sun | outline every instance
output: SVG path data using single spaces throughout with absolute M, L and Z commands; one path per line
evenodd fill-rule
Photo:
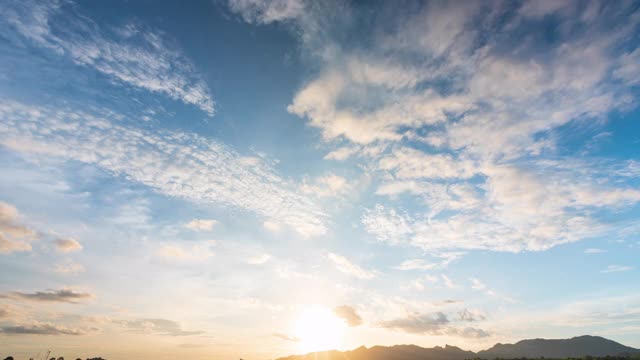
M 298 346 L 300 351 L 305 352 L 312 352 L 336 349 L 340 348 L 344 332 L 346 325 L 344 321 L 336 316 L 333 312 L 326 308 L 320 307 L 311 307 L 302 311 L 295 322 L 293 331 L 295 335 L 299 340 Z

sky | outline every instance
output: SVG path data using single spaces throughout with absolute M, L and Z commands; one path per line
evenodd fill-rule
M 352 349 L 360 346 L 414 344 L 427 347 L 450 344 L 473 351 L 528 338 L 567 338 L 588 333 L 640 348 L 640 3 L 636 1 L 311 1 L 297 0 L 119 1 L 2 1 L 0 8 L 0 272 L 0 357 L 30 358 L 48 350 L 67 358 L 100 356 L 110 359 L 268 359 L 325 348 Z

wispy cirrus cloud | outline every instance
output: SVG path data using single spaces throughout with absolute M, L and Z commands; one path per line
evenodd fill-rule
M 623 272 L 627 271 L 634 270 L 634 267 L 632 266 L 620 265 L 609 265 L 608 267 L 600 272 L 605 273 Z
M 140 24 L 133 23 L 114 28 L 102 25 L 82 14 L 77 13 L 77 6 L 71 2 L 53 1 L 44 3 L 28 1 L 10 1 L 2 4 L 4 16 L 0 24 L 6 33 L 15 32 L 34 45 L 48 49 L 60 55 L 68 58 L 76 64 L 91 68 L 123 84 L 146 90 L 163 94 L 175 100 L 196 106 L 211 116 L 215 113 L 213 100 L 207 85 L 196 71 L 191 61 L 178 50 L 168 46 L 161 32 L 149 29 Z
M 117 320 L 116 323 L 133 332 L 142 333 L 154 333 L 162 335 L 181 337 L 184 336 L 189 336 L 200 335 L 206 332 L 199 330 L 184 330 L 178 322 L 160 318 L 144 318 L 146 319 L 126 320 Z
M 308 197 L 296 191 L 296 185 L 278 175 L 271 165 L 255 157 L 244 157 L 225 145 L 193 134 L 164 131 L 155 132 L 126 126 L 109 118 L 77 110 L 32 106 L 10 101 L 1 101 L 0 113 L 4 121 L 0 128 L 0 144 L 14 151 L 30 154 L 52 156 L 60 159 L 77 161 L 97 166 L 116 175 L 122 175 L 135 182 L 143 184 L 166 195 L 201 203 L 215 204 L 253 212 L 267 220 L 288 226 L 304 236 L 315 236 L 325 233 L 327 215 Z M 199 224 L 209 226 L 208 222 Z
M 355 264 L 345 257 L 334 253 L 328 253 L 328 257 L 339 271 L 351 276 L 361 279 L 367 280 L 372 279 L 376 276 L 374 272 L 366 270 L 359 266 Z

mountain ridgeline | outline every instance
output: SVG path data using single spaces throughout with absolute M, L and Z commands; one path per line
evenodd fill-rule
M 478 358 L 485 359 L 493 359 L 500 358 L 504 359 L 529 358 L 552 358 L 556 359 L 613 356 L 640 356 L 640 350 L 597 336 L 581 336 L 568 339 L 555 339 L 551 340 L 543 339 L 522 340 L 514 344 L 497 344 L 489 349 L 477 352 L 466 351 L 454 346 L 423 348 L 415 345 L 375 346 L 370 348 L 362 347 L 349 351 L 328 351 L 285 357 L 276 360 L 413 360 L 461 360 Z

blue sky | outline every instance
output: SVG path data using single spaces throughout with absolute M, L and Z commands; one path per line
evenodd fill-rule
M 640 214 L 639 3 L 582 1 L 466 2 L 308 2 L 300 0 L 235 0 L 190 2 L 3 2 L 0 35 L 0 322 L 1 355 L 31 356 L 47 347 L 64 356 L 223 358 L 231 356 L 265 359 L 318 349 L 413 343 L 423 346 L 450 344 L 473 350 L 532 337 L 560 338 L 593 333 L 640 348 L 640 278 L 638 274 Z M 341 323 L 314 324 L 329 316 Z

